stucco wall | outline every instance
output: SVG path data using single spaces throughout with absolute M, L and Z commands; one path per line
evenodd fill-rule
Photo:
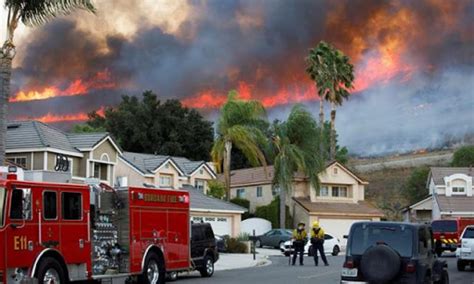
M 98 160 L 102 160 L 101 158 L 104 153 L 108 155 L 109 159 L 110 162 L 115 163 L 117 160 L 117 151 L 113 145 L 111 144 L 109 140 L 107 140 L 103 142 L 94 150 L 93 151 L 93 159 Z
M 33 170 L 43 170 L 44 168 L 44 152 L 37 152 L 33 153 Z
M 144 177 L 125 163 L 125 162 L 120 159 L 119 159 L 115 168 L 115 175 L 117 178 L 120 177 L 127 177 L 129 187 L 130 186 L 142 186 L 145 181 L 145 177 Z

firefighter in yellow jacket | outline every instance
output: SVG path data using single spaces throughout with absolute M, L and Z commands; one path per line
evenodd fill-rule
M 311 239 L 310 239 L 314 256 L 315 266 L 318 266 L 318 250 L 321 255 L 321 257 L 326 267 L 327 266 L 329 265 L 324 252 L 324 237 L 325 233 L 323 229 L 319 226 L 319 224 L 316 220 L 313 224 L 311 231 Z
M 300 254 L 300 258 L 299 259 L 300 265 L 303 265 L 304 247 L 306 243 L 307 238 L 307 234 L 305 230 L 305 223 L 301 222 L 298 225 L 297 230 L 296 228 L 293 232 L 293 243 L 294 253 L 292 261 L 292 265 L 296 265 L 295 264 L 298 252 Z

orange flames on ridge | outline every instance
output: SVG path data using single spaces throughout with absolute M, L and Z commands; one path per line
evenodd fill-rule
M 77 122 L 89 120 L 88 113 L 84 112 L 79 112 L 77 113 L 68 114 L 62 115 L 60 114 L 48 113 L 42 116 L 38 117 L 21 117 L 16 119 L 19 120 L 33 120 L 40 121 L 44 123 L 48 123 L 69 122 Z M 100 116 L 104 116 L 105 111 L 105 107 L 102 107 L 95 112 Z
M 38 100 L 44 100 L 57 97 L 83 95 L 87 94 L 90 90 L 111 89 L 116 88 L 116 83 L 112 81 L 110 72 L 106 68 L 105 70 L 98 72 L 90 79 L 85 80 L 83 79 L 77 79 L 70 83 L 68 87 L 62 90 L 58 86 L 53 86 L 45 87 L 39 90 L 21 91 L 17 92 L 14 96 L 10 98 L 9 102 L 20 102 Z

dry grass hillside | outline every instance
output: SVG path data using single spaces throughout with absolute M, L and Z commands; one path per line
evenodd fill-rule
M 447 166 L 451 160 L 454 150 L 444 150 L 429 152 L 419 151 L 411 154 L 391 156 L 375 158 L 353 159 L 349 161 L 348 166 L 369 182 L 366 192 L 366 199 L 378 207 L 383 210 L 388 220 L 401 220 L 401 209 L 410 204 L 401 196 L 400 191 L 404 183 L 414 169 L 421 166 Z

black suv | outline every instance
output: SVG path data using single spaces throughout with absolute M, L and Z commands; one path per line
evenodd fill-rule
M 404 283 L 423 284 L 427 283 L 448 284 L 449 280 L 446 262 L 438 260 L 434 252 L 432 231 L 430 225 L 390 222 L 359 222 L 352 225 L 348 238 L 346 258 L 343 266 L 341 283 Z
M 214 272 L 214 264 L 218 259 L 219 257 L 216 245 L 216 241 L 211 225 L 208 223 L 198 223 L 196 224 L 192 224 L 191 231 L 191 252 L 192 264 L 194 268 L 200 272 L 202 277 L 211 277 Z

